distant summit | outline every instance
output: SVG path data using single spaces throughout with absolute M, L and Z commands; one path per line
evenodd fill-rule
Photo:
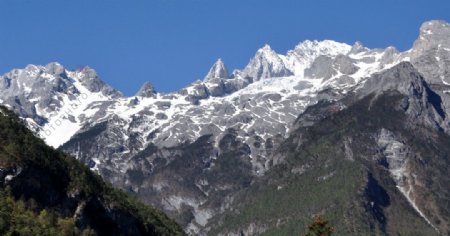
M 136 96 L 147 97 L 151 97 L 155 95 L 156 93 L 156 92 L 153 86 L 150 82 L 145 82 L 136 94 Z
M 205 81 L 212 79 L 228 79 L 229 77 L 228 71 L 223 61 L 219 58 L 214 64 L 211 68 L 208 73 L 205 77 Z

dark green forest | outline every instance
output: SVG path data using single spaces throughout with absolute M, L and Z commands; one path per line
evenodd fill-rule
M 184 235 L 183 231 L 179 225 L 167 217 L 163 212 L 143 204 L 134 198 L 104 182 L 100 176 L 94 173 L 73 157 L 48 146 L 24 126 L 22 121 L 14 114 L 5 108 L 1 106 L 0 123 L 0 235 Z

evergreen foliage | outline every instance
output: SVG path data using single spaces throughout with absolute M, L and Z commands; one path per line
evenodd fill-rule
M 134 198 L 104 182 L 99 175 L 92 172 L 81 163 L 71 156 L 47 146 L 42 140 L 34 136 L 17 116 L 5 108 L 0 106 L 0 235 L 108 235 L 112 232 L 117 231 L 117 235 L 141 234 L 146 235 L 185 235 L 180 226 L 166 216 L 163 212 L 143 204 Z M 76 216 L 79 206 L 85 206 L 84 221 L 78 222 Z M 11 180 L 7 180 L 7 175 L 13 176 Z M 129 221 L 129 225 L 122 221 L 125 219 Z
M 329 222 L 322 216 L 318 215 L 313 218 L 313 222 L 308 226 L 308 232 L 304 235 L 307 236 L 331 236 L 334 231 L 335 233 L 335 228 L 328 225 Z

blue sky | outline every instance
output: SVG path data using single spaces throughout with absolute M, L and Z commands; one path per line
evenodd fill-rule
M 284 53 L 305 39 L 330 39 L 351 44 L 358 40 L 368 47 L 384 47 L 392 45 L 401 50 L 408 50 L 416 38 L 422 22 L 432 19 L 450 20 L 450 0 L 379 0 L 375 1 L 349 0 L 313 0 L 309 1 L 291 0 L 229 0 L 225 1 L 211 0 L 0 0 L 0 75 L 14 68 L 21 68 L 29 64 L 46 64 L 53 61 L 58 61 L 70 69 L 88 65 L 97 70 L 102 79 L 127 95 L 133 95 L 145 81 L 150 81 L 158 91 L 167 92 L 177 90 L 197 79 L 202 79 L 217 58 L 222 58 L 230 70 L 244 67 L 257 50 L 268 42 L 278 53 Z

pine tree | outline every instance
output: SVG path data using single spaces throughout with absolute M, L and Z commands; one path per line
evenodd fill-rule
M 316 216 L 313 218 L 313 222 L 308 226 L 308 232 L 304 235 L 307 236 L 330 236 L 335 232 L 335 228 L 331 226 L 328 225 L 329 222 L 324 217 L 319 215 L 320 216 Z

